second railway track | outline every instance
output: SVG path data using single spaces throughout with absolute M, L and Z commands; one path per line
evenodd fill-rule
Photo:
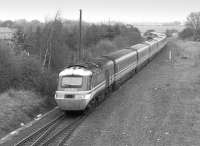
M 55 146 L 56 145 L 60 146 L 64 144 L 69 138 L 78 125 L 88 116 L 91 111 L 90 110 L 81 114 L 72 116 L 73 117 L 67 117 L 66 114 L 63 113 L 63 114 L 57 117 L 53 120 L 46 124 L 44 126 L 37 130 L 32 133 L 17 143 L 16 142 L 15 146 L 34 146 L 47 145 L 51 145 Z
M 76 114 L 78 113 L 73 112 L 69 114 L 64 113 L 60 115 L 53 120 L 48 123 L 38 130 L 35 131 L 26 137 L 16 144 L 14 145 L 17 146 L 40 146 L 44 145 L 45 146 L 49 145 L 56 146 L 60 146 L 64 145 L 70 137 L 71 135 L 74 131 L 80 124 L 83 121 L 88 117 L 88 115 L 92 113 L 100 104 L 102 102 L 105 100 L 105 96 L 101 95 L 96 98 L 97 99 L 92 100 L 85 111 L 81 113 Z M 103 96 L 104 98 L 101 97 Z
M 64 114 L 60 115 L 53 120 L 46 124 L 42 127 L 32 133 L 14 145 L 16 146 L 31 145 L 34 141 L 36 139 L 42 135 L 40 134 L 43 134 L 51 128 L 56 126 L 64 117 Z
M 48 138 L 42 143 L 39 145 L 45 145 L 60 146 L 64 145 L 65 142 L 69 139 L 71 135 L 74 131 L 80 124 L 89 114 L 89 112 L 85 112 L 87 113 L 84 113 L 68 124 L 62 127 L 62 129 L 58 130 L 58 131 Z

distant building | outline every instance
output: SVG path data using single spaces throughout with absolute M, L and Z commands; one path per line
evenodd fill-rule
M 15 32 L 16 34 L 17 29 L 10 28 L 6 27 L 0 27 L 0 40 L 3 40 L 12 41 L 14 37 Z

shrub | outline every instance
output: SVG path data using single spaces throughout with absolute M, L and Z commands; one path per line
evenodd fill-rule
M 42 69 L 42 66 L 40 60 L 35 56 L 31 56 L 25 55 L 27 54 L 23 52 L 17 53 L 5 45 L 4 44 L 2 45 L 1 43 L 0 48 L 0 92 L 2 92 L 10 88 L 22 89 L 33 90 L 37 91 L 44 95 L 47 95 L 52 96 L 56 88 L 56 78 L 55 74 L 49 71 L 45 70 Z
M 185 39 L 193 37 L 193 29 L 191 28 L 185 28 L 184 30 L 179 33 L 179 37 L 183 39 Z
M 111 42 L 112 41 L 106 40 L 102 40 L 100 41 L 99 41 L 95 47 L 92 52 L 93 52 L 93 56 L 101 56 L 116 50 L 117 49 L 116 45 Z
M 194 40 L 196 41 L 200 41 L 200 29 L 198 29 L 195 36 Z
M 124 37 L 120 35 L 120 36 L 115 37 L 113 41 L 113 42 L 117 47 L 119 49 L 123 48 L 128 46 L 129 42 L 129 38 L 128 37 Z
M 40 63 L 36 57 L 32 56 L 21 56 L 23 57 L 16 61 L 18 61 L 18 69 L 17 67 L 16 73 L 18 74 L 17 78 L 19 86 L 22 88 L 28 89 L 35 88 L 38 86 L 41 74 L 42 74 L 42 67 Z
M 13 50 L 8 47 L 2 42 L 1 41 L 0 50 L 0 92 L 1 92 L 7 89 L 11 84 L 11 79 L 15 78 L 13 73 L 15 69 L 15 65 L 13 64 L 14 54 Z
M 20 60 L 20 64 L 17 71 L 18 75 L 17 77 L 18 81 L 18 87 L 25 89 L 32 90 L 34 90 L 41 93 L 42 95 L 46 95 L 51 96 L 53 95 L 55 90 L 56 90 L 56 78 L 57 76 L 53 73 L 47 70 L 43 70 L 40 62 L 37 57 L 33 56 L 25 56 Z
M 124 39 L 127 39 L 128 41 L 127 47 L 128 46 L 129 46 L 137 44 L 143 41 L 143 37 L 142 39 L 140 32 L 134 31 L 130 32 L 126 32 L 126 33 L 122 35 Z
M 47 71 L 45 71 L 41 74 L 40 79 L 38 83 L 39 83 L 36 89 L 38 91 L 42 94 L 45 95 L 51 96 L 51 97 L 53 96 L 57 86 L 57 81 L 58 75 L 56 73 L 52 73 L 52 72 L 45 70 Z

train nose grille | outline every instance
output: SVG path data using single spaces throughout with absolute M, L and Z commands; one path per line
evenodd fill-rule
M 74 98 L 74 95 L 65 95 L 65 98 Z

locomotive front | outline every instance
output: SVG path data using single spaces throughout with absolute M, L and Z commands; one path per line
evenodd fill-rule
M 70 67 L 63 70 L 59 75 L 58 87 L 55 95 L 55 99 L 59 107 L 64 110 L 84 110 L 87 106 L 91 98 L 91 79 L 92 73 L 91 71 L 86 69 L 83 67 L 76 66 L 74 67 Z

